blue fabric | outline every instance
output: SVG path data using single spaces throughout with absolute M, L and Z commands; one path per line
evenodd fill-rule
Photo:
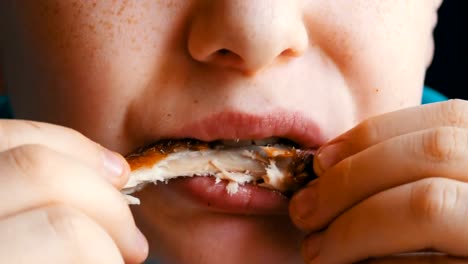
M 422 100 L 422 104 L 425 104 L 438 102 L 448 100 L 448 98 L 435 90 L 432 89 L 428 87 L 425 87 L 424 90 Z
M 8 98 L 5 96 L 0 96 L 0 118 L 12 118 L 13 116 L 11 110 L 11 108 L 9 104 Z

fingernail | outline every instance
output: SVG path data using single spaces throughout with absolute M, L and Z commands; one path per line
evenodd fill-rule
M 326 146 L 317 153 L 317 158 L 319 169 L 322 173 L 328 169 L 334 165 L 338 162 L 339 162 L 339 154 L 342 147 L 342 142 L 332 144 Z
M 120 156 L 118 154 L 106 149 L 104 149 L 104 166 L 107 171 L 110 178 L 114 178 L 119 177 L 123 174 L 125 167 L 124 162 Z
M 136 244 L 141 253 L 146 256 L 148 254 L 149 248 L 148 242 L 146 238 L 140 230 L 141 229 L 136 228 L 137 237 L 136 240 Z
M 317 260 L 319 255 L 321 244 L 323 239 L 323 235 L 321 234 L 314 234 L 307 237 L 306 238 L 303 243 L 303 247 L 302 252 L 303 252 L 303 256 L 307 263 L 317 263 Z
M 310 225 L 309 221 L 314 214 L 318 205 L 318 189 L 317 185 L 319 180 L 315 180 L 310 183 L 307 187 L 298 192 L 293 198 L 291 202 L 291 210 L 294 215 L 295 213 L 295 218 L 298 219 L 298 224 L 305 229 L 309 229 Z

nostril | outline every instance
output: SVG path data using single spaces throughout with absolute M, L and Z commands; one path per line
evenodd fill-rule
M 227 49 L 221 49 L 216 52 L 220 55 L 229 55 L 227 54 L 231 53 L 231 51 Z
M 298 51 L 294 49 L 289 48 L 287 49 L 283 51 L 282 51 L 280 55 L 283 56 L 291 57 L 295 57 L 300 55 Z
M 219 65 L 227 67 L 238 67 L 242 65 L 243 61 L 242 57 L 228 49 L 223 48 L 218 50 L 208 57 L 206 61 L 209 62 Z

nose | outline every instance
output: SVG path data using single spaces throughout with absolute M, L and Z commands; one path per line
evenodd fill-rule
M 197 10 L 191 23 L 188 38 L 188 49 L 192 58 L 203 63 L 218 67 L 225 67 L 251 74 L 278 62 L 283 62 L 303 54 L 308 46 L 308 36 L 306 28 L 302 20 L 302 15 L 298 0 L 206 0 Z

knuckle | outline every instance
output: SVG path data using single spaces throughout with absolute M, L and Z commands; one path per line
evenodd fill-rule
M 66 135 L 70 140 L 78 142 L 81 144 L 88 144 L 91 142 L 94 144 L 95 144 L 95 142 L 89 141 L 91 140 L 82 133 L 74 129 L 68 127 L 60 126 L 56 125 L 57 130 L 58 129 Z
M 467 139 L 467 133 L 462 129 L 455 127 L 439 127 L 430 131 L 423 136 L 422 148 L 423 154 L 425 158 L 434 161 L 442 162 L 444 161 L 453 160 L 462 157 L 468 144 Z
M 77 240 L 77 236 L 76 230 L 84 229 L 82 225 L 84 223 L 82 214 L 76 210 L 66 206 L 62 205 L 50 206 L 46 211 L 48 223 L 52 228 L 58 236 L 65 238 L 72 238 L 71 241 Z
M 377 122 L 375 117 L 370 117 L 363 121 L 359 126 L 359 133 L 360 137 L 363 142 L 363 144 L 372 145 L 374 141 L 375 143 L 382 133 L 381 129 Z
M 468 104 L 466 101 L 459 99 L 453 99 L 441 104 L 441 109 L 443 117 L 448 123 L 449 125 L 453 126 L 462 127 L 466 127 L 468 124 L 468 115 L 467 117 L 468 109 Z
M 88 139 L 85 135 L 78 131 L 71 128 L 65 127 L 59 127 L 62 129 L 72 137 L 76 138 L 83 141 L 88 141 Z
M 8 153 L 11 162 L 16 169 L 26 176 L 30 175 L 34 175 L 38 176 L 42 175 L 47 171 L 48 165 L 51 161 L 51 155 L 52 151 L 47 148 L 48 147 L 37 145 L 25 145 L 11 149 Z
M 28 134 L 34 131 L 39 131 L 40 133 L 44 133 L 44 125 L 39 122 L 27 120 L 0 120 L 0 143 L 3 149 L 11 149 L 18 146 L 19 141 L 18 138 L 23 138 L 18 134 Z
M 426 223 L 430 225 L 439 224 L 446 219 L 448 214 L 454 210 L 459 202 L 460 192 L 459 186 L 443 179 L 431 178 L 420 181 L 418 184 L 413 186 L 409 203 L 411 213 L 419 223 Z
M 55 205 L 46 209 L 47 223 L 54 239 L 59 242 L 67 253 L 67 258 L 73 263 L 122 263 L 121 258 L 111 239 L 105 236 L 106 234 L 100 227 L 84 214 L 73 208 L 61 205 Z M 93 253 L 97 249 L 106 256 L 95 257 Z M 96 262 L 98 258 L 100 261 Z
M 55 240 L 60 242 L 65 248 L 68 253 L 67 255 L 69 259 L 73 260 L 74 263 L 85 263 L 82 258 L 83 254 L 81 253 L 83 249 L 81 245 L 80 237 L 77 232 L 83 232 L 83 229 L 90 228 L 84 223 L 83 216 L 76 211 L 70 208 L 63 206 L 54 206 L 46 210 L 47 218 L 47 223 Z
M 26 126 L 27 126 L 32 129 L 34 130 L 38 130 L 39 131 L 43 130 L 43 128 L 40 124 L 39 122 L 28 120 L 21 120 L 20 122 Z

